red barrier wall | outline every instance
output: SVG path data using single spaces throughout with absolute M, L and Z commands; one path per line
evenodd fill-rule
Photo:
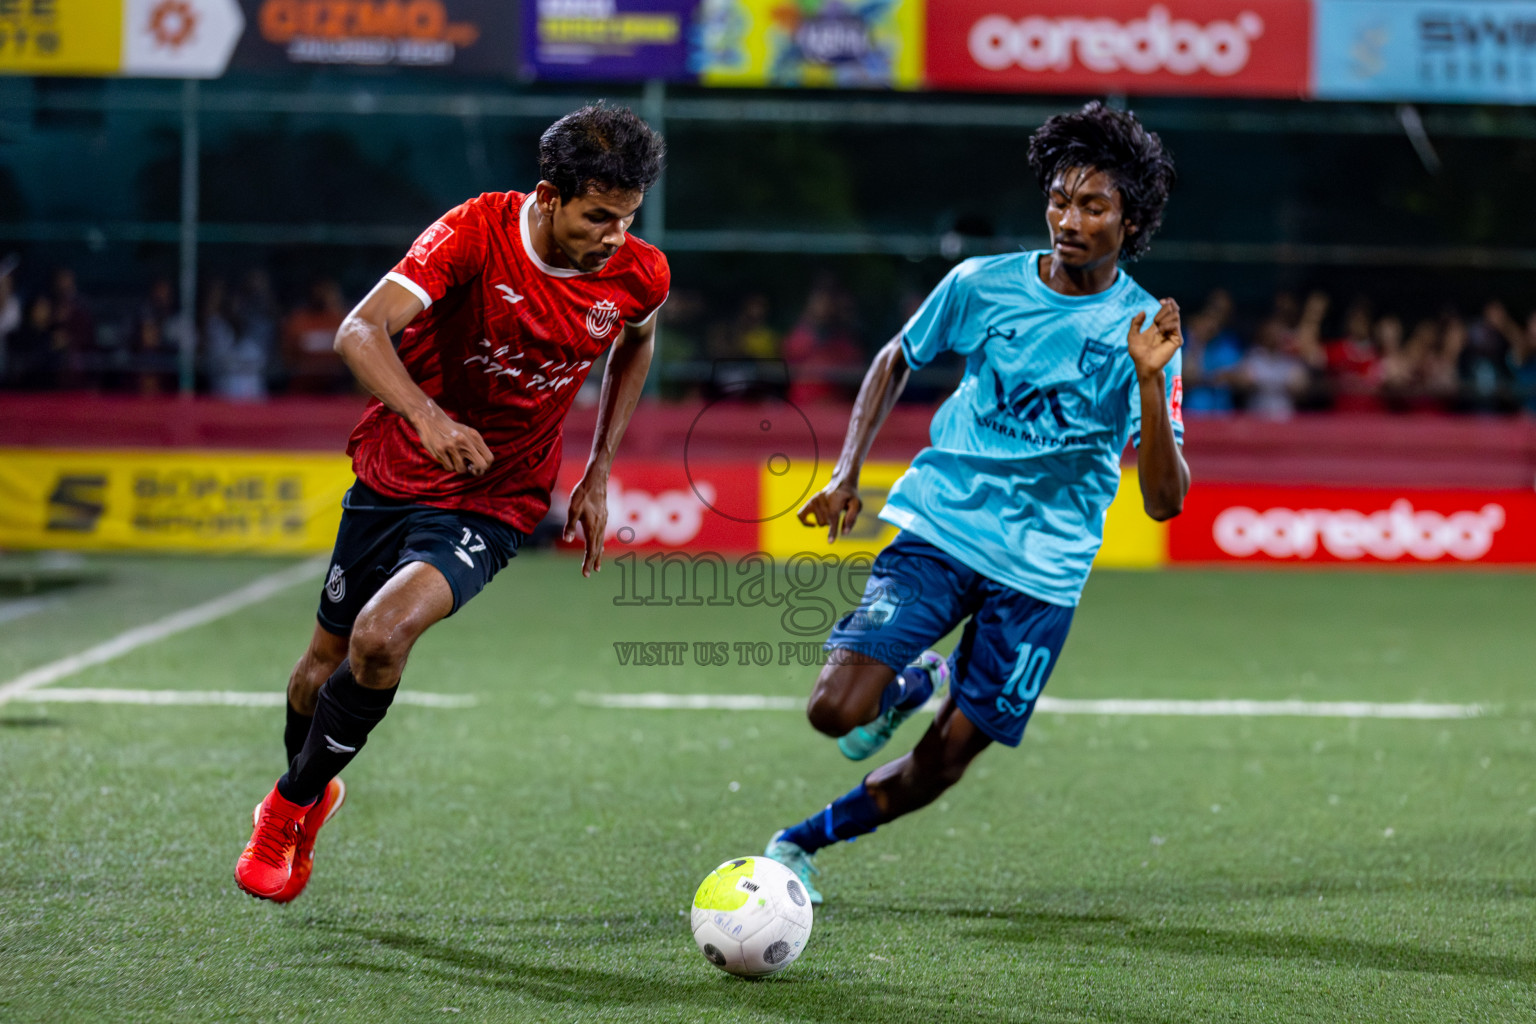
M 1536 420 L 1333 414 L 1275 423 L 1239 418 L 1189 420 L 1186 452 L 1196 483 L 1251 483 L 1474 488 L 1531 490 L 1536 481 Z M 0 394 L 0 446 L 105 447 L 188 447 L 220 449 L 340 451 L 364 403 L 361 397 L 318 399 L 287 398 L 249 406 L 206 399 L 142 399 L 81 394 Z M 850 410 L 840 405 L 807 407 L 803 419 L 780 404 L 713 406 L 701 421 L 702 403 L 642 406 L 624 439 L 623 457 L 656 460 L 689 458 L 731 459 L 759 449 L 764 418 L 794 419 L 795 430 L 785 433 L 797 456 L 813 445 L 822 464 L 835 462 Z M 894 411 L 876 443 L 873 459 L 906 460 L 927 442 L 931 407 L 901 407 Z M 590 445 L 596 410 L 574 409 L 566 427 L 567 460 L 581 460 Z

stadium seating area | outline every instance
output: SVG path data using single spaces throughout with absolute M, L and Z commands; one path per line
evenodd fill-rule
M 1341 303 L 1323 292 L 1276 294 L 1267 308 L 1243 308 L 1219 288 L 1202 299 L 1184 296 L 1186 412 L 1198 418 L 1246 414 L 1272 420 L 1318 412 L 1536 414 L 1536 310 L 1512 309 L 1496 297 L 1474 312 L 1446 304 L 1433 315 L 1409 318 L 1358 295 Z M 658 377 L 668 398 L 708 397 L 722 386 L 720 367 L 801 405 L 847 401 L 855 393 L 871 352 L 885 339 L 862 323 L 853 293 L 829 275 L 813 282 L 797 310 L 776 310 L 762 293 L 748 293 L 725 305 L 681 289 L 664 310 L 664 341 Z M 99 298 L 83 294 L 67 266 L 34 278 L 12 267 L 0 276 L 0 387 L 22 391 L 76 390 L 145 396 L 177 393 L 181 386 L 179 358 L 184 328 L 173 283 L 158 277 L 140 294 L 122 291 Z M 193 388 L 199 393 L 247 403 L 279 395 L 350 394 L 355 385 L 331 346 L 335 329 L 353 300 L 334 280 L 315 277 L 299 295 L 279 296 L 265 271 L 252 269 L 232 281 L 213 276 L 204 282 L 193 327 Z M 923 405 L 941 396 L 957 376 L 955 367 L 941 367 L 915 381 L 906 399 Z M 903 317 L 922 299 L 916 292 L 900 298 Z

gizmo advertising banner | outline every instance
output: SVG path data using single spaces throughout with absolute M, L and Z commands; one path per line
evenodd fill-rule
M 238 68 L 278 70 L 306 66 L 403 67 L 441 70 L 467 74 L 508 75 L 515 70 L 517 6 L 507 0 L 242 0 L 248 28 L 237 47 L 232 64 Z

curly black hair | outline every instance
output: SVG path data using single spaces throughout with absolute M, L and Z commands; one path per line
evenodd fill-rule
M 556 186 L 564 202 L 590 191 L 649 191 L 661 174 L 665 149 L 664 139 L 629 108 L 609 106 L 601 102 L 574 110 L 551 125 L 541 136 L 539 147 L 540 177 Z
M 1127 233 L 1120 255 L 1122 260 L 1133 260 L 1148 250 L 1153 234 L 1158 230 L 1176 174 L 1173 162 L 1157 133 L 1148 132 L 1132 112 L 1111 109 L 1096 100 L 1074 113 L 1054 115 L 1031 136 L 1027 158 L 1043 192 L 1048 192 L 1057 172 L 1070 167 L 1091 168 L 1108 174 L 1121 194 L 1124 222 L 1138 230 Z

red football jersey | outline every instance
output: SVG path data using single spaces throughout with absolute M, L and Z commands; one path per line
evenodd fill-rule
M 380 493 L 429 505 L 485 513 L 528 533 L 546 514 L 561 459 L 562 424 L 593 363 L 618 337 L 624 324 L 642 324 L 655 314 L 669 292 L 670 272 L 662 252 L 632 235 L 600 271 L 589 273 L 549 266 L 538 257 L 531 242 L 529 218 L 533 194 L 486 193 L 449 211 L 423 233 L 387 278 L 410 290 L 427 306 L 403 332 L 398 353 L 411 378 L 454 420 L 479 430 L 495 459 L 479 478 L 446 470 L 427 454 L 410 423 L 374 399 L 350 437 L 348 448 L 357 477 Z

